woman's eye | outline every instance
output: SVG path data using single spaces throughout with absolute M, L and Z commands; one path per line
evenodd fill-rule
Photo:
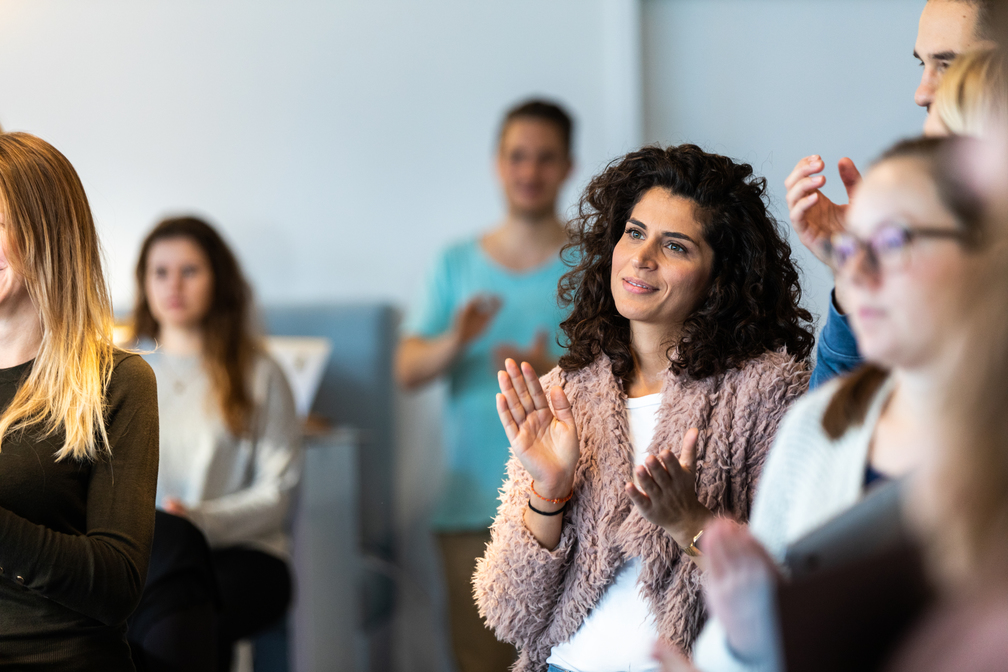
M 686 248 L 680 244 L 672 242 L 666 245 L 667 248 L 675 252 L 679 253 L 683 253 L 688 252 Z
M 627 230 L 627 235 L 629 235 L 632 239 L 639 240 L 643 238 L 643 234 L 640 230 L 631 228 Z

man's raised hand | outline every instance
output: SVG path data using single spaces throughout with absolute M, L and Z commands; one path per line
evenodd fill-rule
M 819 155 L 812 155 L 801 159 L 785 181 L 787 204 L 792 225 L 802 243 L 824 263 L 829 263 L 827 244 L 832 234 L 844 229 L 847 204 L 835 204 L 819 191 L 826 184 L 826 178 L 819 174 L 826 166 Z M 846 157 L 837 162 L 840 176 L 850 199 L 861 180 L 860 174 L 852 161 Z

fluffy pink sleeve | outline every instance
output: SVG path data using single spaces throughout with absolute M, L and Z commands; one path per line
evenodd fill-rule
M 499 639 L 524 647 L 535 643 L 550 622 L 575 545 L 574 526 L 565 523 L 558 546 L 551 551 L 542 547 L 527 528 L 523 519 L 530 492 L 530 476 L 513 455 L 507 466 L 507 479 L 501 491 L 501 503 L 491 529 L 492 539 L 483 558 L 479 559 L 473 581 L 475 599 L 480 612 Z M 545 390 L 562 383 L 559 369 L 555 369 L 540 379 Z

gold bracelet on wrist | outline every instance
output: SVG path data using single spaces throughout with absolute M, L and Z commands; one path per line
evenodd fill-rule
M 683 552 L 688 556 L 692 558 L 701 557 L 703 554 L 696 544 L 704 533 L 702 528 L 693 538 L 689 546 L 683 548 Z

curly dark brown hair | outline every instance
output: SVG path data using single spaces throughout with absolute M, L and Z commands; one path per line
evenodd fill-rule
M 613 250 L 623 234 L 633 209 L 648 190 L 657 187 L 696 203 L 705 239 L 714 252 L 709 291 L 705 300 L 685 321 L 677 342 L 669 344 L 670 368 L 698 380 L 737 367 L 767 351 L 784 348 L 798 360 L 807 360 L 814 344 L 810 312 L 800 307 L 799 271 L 791 258 L 791 249 L 776 220 L 766 210 L 766 179 L 755 177 L 751 166 L 686 144 L 672 147 L 649 146 L 612 161 L 602 173 L 593 178 L 581 198 L 577 218 L 571 223 L 572 239 L 562 254 L 573 268 L 559 280 L 560 304 L 572 310 L 562 325 L 567 352 L 560 360 L 560 367 L 567 372 L 585 367 L 603 353 L 611 359 L 613 374 L 627 386 L 635 373 L 629 321 L 617 312 L 610 285 Z

